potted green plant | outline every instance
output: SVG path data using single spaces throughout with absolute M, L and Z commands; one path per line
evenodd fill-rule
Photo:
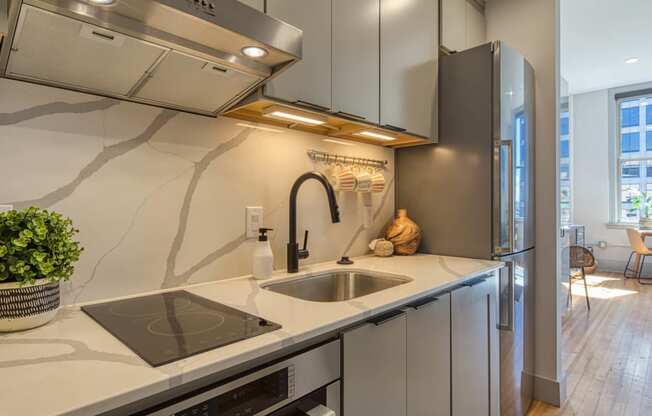
M 652 201 L 652 197 L 645 192 L 640 193 L 632 198 L 632 208 L 639 210 L 639 229 L 652 229 L 652 218 L 650 218 Z
M 21 210 L 13 210 L 0 213 L 0 332 L 8 332 L 29 329 L 42 325 L 53 319 L 60 305 L 60 282 L 69 279 L 74 271 L 74 265 L 79 259 L 82 249 L 73 236 L 79 232 L 73 226 L 71 220 L 57 213 L 32 207 Z

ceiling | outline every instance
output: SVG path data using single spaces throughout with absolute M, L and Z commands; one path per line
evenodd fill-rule
M 631 84 L 652 81 L 652 0 L 561 0 L 561 75 L 569 82 L 569 92 L 573 94 Z M 625 60 L 632 57 L 638 57 L 640 62 L 626 65 Z

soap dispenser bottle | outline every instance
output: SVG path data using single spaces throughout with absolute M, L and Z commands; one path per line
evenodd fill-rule
M 270 244 L 268 240 L 267 232 L 274 230 L 269 228 L 260 228 L 258 240 L 254 251 L 253 264 L 253 275 L 255 279 L 260 280 L 267 279 L 271 277 L 273 270 L 273 255 Z

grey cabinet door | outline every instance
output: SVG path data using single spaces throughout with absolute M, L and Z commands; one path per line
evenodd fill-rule
M 481 415 L 494 415 L 493 409 L 496 405 L 495 389 L 496 378 L 499 368 L 494 368 L 498 351 L 495 351 L 497 344 L 496 311 L 496 293 L 495 278 L 491 276 L 485 280 L 477 282 L 471 286 L 466 286 L 451 292 L 451 352 L 452 378 L 451 382 L 452 416 Z
M 467 30 L 466 25 L 466 0 L 441 0 L 441 45 L 451 51 L 460 51 L 466 49 L 467 42 L 466 41 Z
M 430 138 L 436 137 L 436 103 L 437 61 L 439 44 L 438 37 L 438 2 L 431 0 L 416 0 L 401 2 L 399 8 L 395 0 L 381 0 L 380 53 L 381 60 L 380 69 L 380 124 L 403 128 L 409 132 Z
M 489 298 L 489 318 L 488 322 L 489 338 L 489 350 L 490 396 L 490 416 L 501 416 L 500 400 L 501 396 L 500 390 L 501 386 L 500 379 L 501 370 L 500 365 L 500 334 L 498 318 L 499 312 L 499 286 L 498 273 L 494 272 L 488 279 L 486 284 Z
M 450 352 L 450 294 L 439 295 L 434 301 L 413 309 L 409 309 L 407 313 L 407 416 L 450 416 L 451 407 L 450 402 L 450 373 L 451 369 Z
M 406 416 L 406 315 L 403 314 L 388 321 L 376 324 L 370 323 L 346 332 L 342 335 L 343 357 L 343 414 L 350 416 L 372 415 L 377 416 Z
M 379 123 L 379 26 L 380 22 L 379 11 L 380 5 L 379 0 L 332 0 L 333 11 L 332 15 L 333 55 L 333 111 L 342 112 L 365 120 L 372 123 Z
M 484 11 L 471 2 L 467 1 L 466 8 L 466 48 L 470 48 L 481 45 L 486 42 L 486 23 Z
M 292 102 L 300 101 L 329 109 L 331 108 L 331 0 L 267 0 L 267 14 L 284 21 L 302 30 L 303 34 L 303 55 L 302 60 L 291 67 L 270 82 L 265 88 L 266 95 Z

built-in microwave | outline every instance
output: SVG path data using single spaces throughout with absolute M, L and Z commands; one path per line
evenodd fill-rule
M 340 341 L 336 340 L 274 363 L 253 372 L 243 375 L 223 384 L 201 390 L 165 404 L 161 407 L 145 412 L 146 416 L 340 416 Z

